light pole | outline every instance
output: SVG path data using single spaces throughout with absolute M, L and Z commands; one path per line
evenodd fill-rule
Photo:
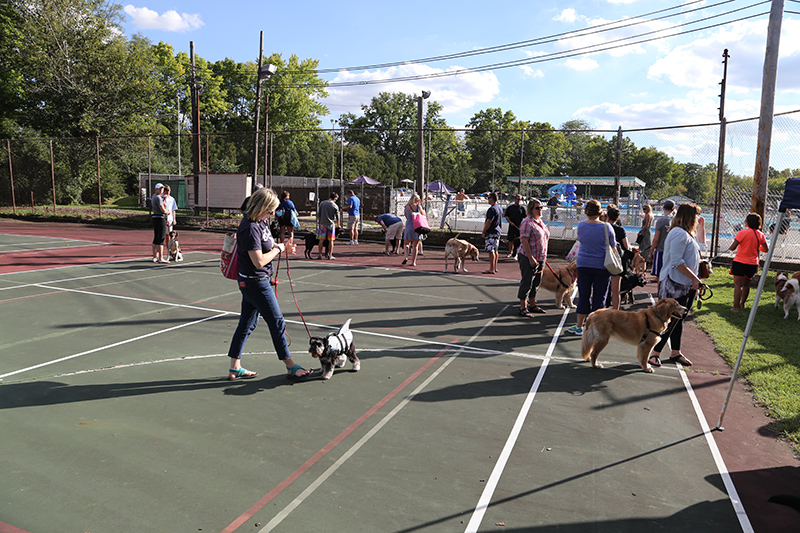
M 256 90 L 254 135 L 253 156 L 253 174 L 251 180 L 251 191 L 255 189 L 258 165 L 259 130 L 260 116 L 261 90 L 261 81 L 268 79 L 277 72 L 277 67 L 271 64 L 263 65 L 263 31 L 260 32 L 260 43 L 259 60 L 257 74 L 257 83 Z
M 420 197 L 424 198 L 423 192 L 424 180 L 424 168 L 423 145 L 423 100 L 429 98 L 432 93 L 429 91 L 422 91 L 421 96 L 418 97 L 417 132 L 417 180 L 420 186 L 419 193 Z
M 335 129 L 337 122 L 335 119 L 331 119 L 331 124 L 332 126 L 331 130 L 332 144 L 332 165 L 331 180 L 335 179 Z

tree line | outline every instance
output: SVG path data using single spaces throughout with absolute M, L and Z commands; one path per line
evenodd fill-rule
M 155 44 L 140 35 L 124 36 L 121 6 L 104 0 L 10 0 L 0 4 L 0 138 L 17 140 L 41 138 L 60 139 L 55 148 L 56 173 L 70 179 L 60 180 L 57 195 L 62 203 L 90 201 L 97 196 L 94 138 L 102 138 L 102 192 L 105 198 L 135 193 L 138 172 L 175 173 L 180 137 L 185 145 L 178 165 L 190 170 L 191 103 L 190 98 L 190 57 L 162 42 Z M 270 174 L 336 178 L 343 168 L 346 180 L 365 174 L 388 185 L 416 179 L 417 96 L 400 93 L 381 93 L 355 113 L 342 114 L 335 129 L 321 127 L 330 110 L 323 104 L 327 83 L 317 75 L 318 60 L 274 53 L 263 60 L 278 67 L 277 74 L 262 84 L 270 129 L 269 158 L 261 157 L 260 174 L 267 158 Z M 555 128 L 547 122 L 519 120 L 512 111 L 490 108 L 477 112 L 462 129 L 449 126 L 442 116 L 442 105 L 432 100 L 424 112 L 425 163 L 429 177 L 469 191 L 515 190 L 516 184 L 506 183 L 506 176 L 581 176 L 614 175 L 618 140 L 595 133 L 585 120 L 570 120 Z M 198 82 L 201 132 L 215 135 L 207 150 L 210 172 L 251 172 L 258 59 L 241 63 L 228 58 L 211 63 L 198 56 L 195 61 Z M 704 202 L 713 199 L 716 177 L 716 166 L 679 162 L 654 147 L 637 147 L 629 137 L 623 138 L 621 154 L 623 174 L 642 178 L 652 198 L 677 192 Z M 24 168 L 17 180 L 33 179 L 50 160 L 44 143 L 14 142 L 13 159 Z M 748 179 L 725 173 L 726 180 L 741 182 Z

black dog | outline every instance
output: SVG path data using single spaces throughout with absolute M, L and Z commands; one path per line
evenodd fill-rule
M 319 240 L 317 236 L 314 232 L 310 232 L 304 236 L 305 248 L 304 255 L 306 259 L 312 259 L 311 253 L 315 247 L 319 244 Z M 329 241 L 326 239 L 323 243 L 323 255 L 327 256 L 329 253 Z
M 630 303 L 634 303 L 633 290 L 637 287 L 644 287 L 647 283 L 646 278 L 641 274 L 637 274 L 627 270 L 620 275 L 620 304 Z
M 357 356 L 352 333 L 349 328 L 350 324 L 350 318 L 342 327 L 335 333 L 331 333 L 325 337 L 311 337 L 309 352 L 314 358 L 319 358 L 322 372 L 321 378 L 324 380 L 330 379 L 333 374 L 335 368 L 342 368 L 348 358 L 352 364 L 354 373 L 360 371 L 360 361 Z

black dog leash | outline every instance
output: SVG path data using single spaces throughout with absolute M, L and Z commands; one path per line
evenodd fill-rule
M 549 263 L 545 261 L 545 264 L 562 287 L 567 288 L 570 286 L 566 284 L 562 281 L 562 279 L 553 269 Z M 570 272 L 570 277 L 572 277 L 572 275 Z

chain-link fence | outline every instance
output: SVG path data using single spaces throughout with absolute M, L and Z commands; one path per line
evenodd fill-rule
M 439 180 L 456 189 L 465 188 L 471 197 L 458 205 L 453 194 L 429 193 L 426 200 L 433 225 L 459 231 L 480 231 L 486 210 L 485 193 L 491 191 L 548 199 L 551 186 L 575 184 L 575 195 L 545 215 L 555 238 L 572 238 L 583 213 L 568 204 L 595 197 L 605 204 L 617 200 L 632 241 L 641 223 L 641 207 L 645 202 L 654 206 L 670 195 L 695 201 L 703 208 L 709 237 L 717 253 L 724 256 L 737 227 L 749 212 L 752 192 L 736 184 L 752 175 L 757 145 L 758 119 L 727 123 L 723 156 L 724 187 L 717 191 L 717 169 L 721 158 L 719 124 L 628 130 L 424 130 L 424 183 Z M 310 212 L 331 193 L 352 189 L 361 197 L 366 219 L 391 211 L 400 214 L 410 191 L 422 191 L 417 180 L 417 130 L 319 130 L 263 132 L 255 144 L 254 133 L 41 139 L 13 139 L 0 141 L 6 164 L 0 164 L 0 205 L 17 209 L 54 209 L 57 205 L 97 203 L 127 195 L 140 196 L 143 176 L 164 175 L 186 182 L 187 206 L 197 210 L 205 207 L 203 196 L 193 199 L 192 175 L 202 184 L 206 174 L 234 175 L 243 183 L 255 171 L 258 181 L 289 192 L 300 210 Z M 770 158 L 779 169 L 800 169 L 800 150 L 795 140 L 800 136 L 800 112 L 775 115 Z M 790 217 L 778 257 L 800 261 L 794 222 Z M 776 218 L 776 200 L 783 190 L 770 191 L 765 233 Z M 349 181 L 363 174 L 381 182 L 380 186 L 347 185 Z M 641 184 L 614 189 L 614 176 L 635 178 Z M 719 234 L 713 216 L 719 206 Z

